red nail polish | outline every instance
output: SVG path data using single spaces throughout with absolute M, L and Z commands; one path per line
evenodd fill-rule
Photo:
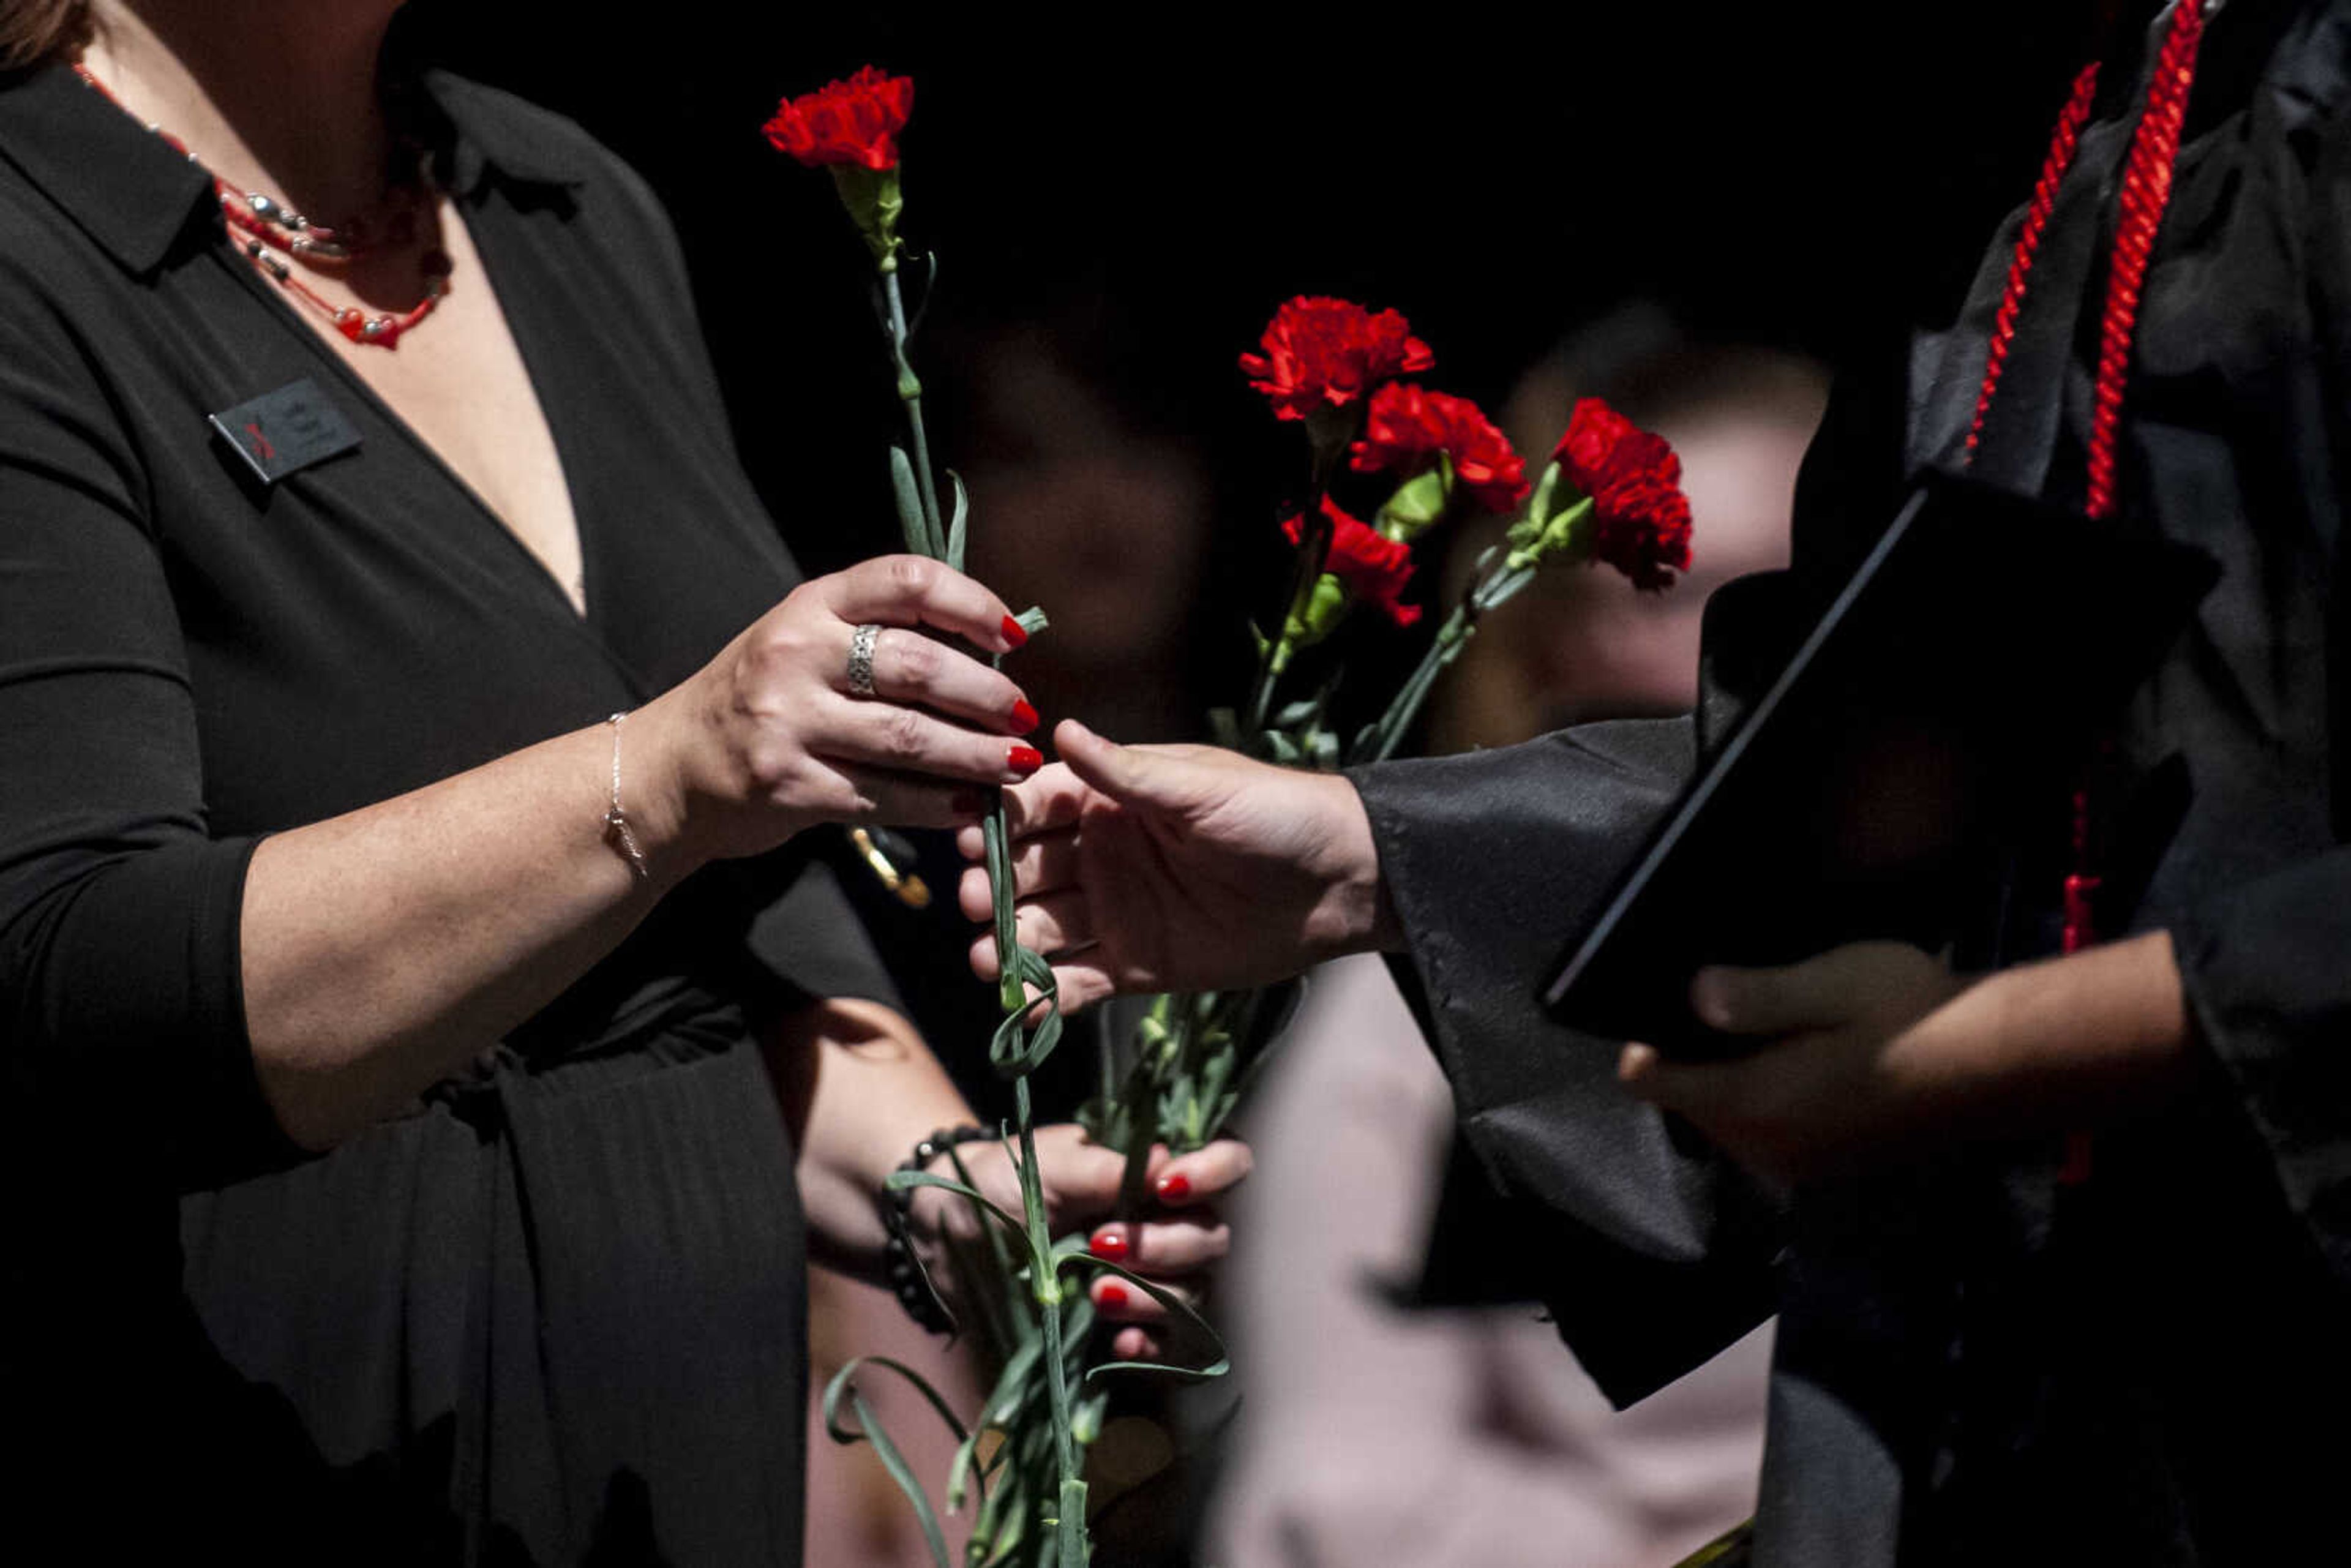
M 1025 745 L 1015 745 L 1009 748 L 1007 765 L 1008 770 L 1023 778 L 1032 775 L 1042 767 L 1044 760 L 1042 754 L 1035 747 Z
M 984 815 L 987 809 L 987 801 L 983 794 L 975 790 L 962 790 L 951 796 L 950 810 L 959 816 L 977 817 Z
M 1014 706 L 1011 716 L 1017 733 L 1025 735 L 1033 732 L 1040 724 L 1040 717 L 1036 708 L 1026 700 L 1019 700 Z
M 1102 1283 L 1097 1288 L 1096 1298 L 1098 1307 L 1113 1310 L 1124 1309 L 1129 1303 L 1129 1294 L 1125 1285 L 1113 1281 Z
M 1000 630 L 1010 649 L 1022 648 L 1029 640 L 1029 634 L 1016 619 L 1008 615 L 1003 618 Z
M 1192 1190 L 1188 1178 L 1180 1173 L 1165 1176 L 1157 1185 L 1158 1197 L 1165 1205 L 1180 1205 L 1189 1200 Z
M 1129 1244 L 1125 1236 L 1113 1227 L 1104 1227 L 1095 1231 L 1090 1239 L 1090 1249 L 1093 1255 L 1113 1261 L 1123 1261 L 1129 1253 Z

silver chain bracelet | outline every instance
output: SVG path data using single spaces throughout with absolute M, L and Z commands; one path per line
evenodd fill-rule
M 626 860 L 636 878 L 642 882 L 649 877 L 649 864 L 623 812 L 621 796 L 621 726 L 629 714 L 625 710 L 611 715 L 605 722 L 612 728 L 612 748 L 609 805 L 604 817 L 605 838 Z

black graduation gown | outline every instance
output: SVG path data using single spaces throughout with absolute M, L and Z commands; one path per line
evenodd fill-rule
M 761 1012 L 813 996 L 893 994 L 824 864 L 800 853 L 702 873 L 538 1016 L 396 1117 L 314 1161 L 286 1146 L 255 1084 L 238 987 L 238 906 L 246 864 L 262 835 L 380 800 L 634 705 L 691 674 L 798 578 L 737 462 L 670 227 L 641 181 L 567 121 L 445 75 L 426 78 L 421 110 L 541 399 L 572 491 L 586 559 L 586 615 L 229 245 L 203 175 L 61 68 L 0 85 L 0 1102 L 7 1230 L 0 1316 L 1 1526 L 41 1561 L 141 1561 L 209 1545 L 247 1563 L 774 1564 L 799 1561 L 805 1419 L 804 1239 L 789 1138 L 751 1035 Z M 205 417 L 304 380 L 352 425 L 360 446 L 262 486 Z
M 1410 948 L 1406 974 L 1458 1096 L 1467 1141 L 1515 1207 L 1507 1234 L 1532 1253 L 1562 1334 L 1617 1400 L 1636 1399 L 1774 1308 L 1781 1314 L 1757 1561 L 1782 1565 L 2015 1562 L 2219 1563 L 2334 1561 L 2340 1481 L 2351 1467 L 2351 737 L 2341 556 L 2351 298 L 2351 5 L 2232 2 L 2210 21 L 2171 203 L 2147 277 L 2121 448 L 2123 517 L 2212 552 L 2224 575 L 2126 720 L 2120 788 L 2185 776 L 2187 811 L 2156 852 L 2128 928 L 2171 930 L 2203 1046 L 2200 1086 L 2164 1115 L 2105 1131 L 2086 1185 L 2061 1185 L 2056 1145 L 1978 1146 L 1803 1195 L 1780 1213 L 1722 1161 L 1615 1089 L 1613 1047 L 1547 1023 L 1531 994 L 1712 735 L 1724 648 L 1709 647 L 1708 696 L 1695 720 L 1591 726 L 1484 755 L 1380 766 L 1357 774 Z M 2021 209 L 1991 244 L 1960 316 L 1841 388 L 1799 486 L 1795 570 L 1835 577 L 1892 515 L 1908 472 L 1959 462 Z M 2113 187 L 2145 78 L 2116 59 L 2058 204 L 1978 473 L 2078 506 Z M 1971 935 L 1979 956 L 2011 961 L 2052 949 L 2056 867 L 2017 879 L 2012 915 Z

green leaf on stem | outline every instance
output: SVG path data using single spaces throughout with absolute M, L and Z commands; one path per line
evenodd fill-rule
M 943 1396 L 920 1373 L 892 1358 L 862 1356 L 846 1363 L 828 1384 L 821 1404 L 827 1433 L 842 1445 L 869 1441 L 891 1479 L 907 1498 L 916 1515 L 936 1568 L 951 1568 L 945 1539 L 935 1510 L 904 1456 L 876 1417 L 853 1380 L 857 1373 L 870 1365 L 889 1370 L 914 1385 L 961 1441 L 969 1436 Z M 840 1407 L 845 1399 L 858 1424 L 850 1427 L 840 1420 Z
M 947 564 L 957 571 L 963 570 L 965 566 L 969 506 L 967 489 L 956 472 L 951 468 L 946 471 L 952 487 L 953 500 L 947 539 Z
M 904 449 L 893 444 L 890 448 L 893 493 L 907 552 L 914 554 L 930 556 L 928 532 L 913 464 Z
M 961 1196 L 1022 1239 L 1026 1246 L 1029 1235 L 1025 1221 L 997 1206 L 967 1184 L 924 1171 L 899 1170 L 892 1173 L 883 1182 L 884 1190 L 893 1191 L 920 1186 L 933 1186 Z M 1030 1253 L 1032 1263 L 1042 1265 L 1031 1247 Z
M 1214 1361 L 1203 1367 L 1187 1367 L 1166 1363 L 1134 1361 L 1110 1361 L 1097 1364 L 1087 1370 L 1084 1379 L 1089 1383 L 1106 1372 L 1134 1371 L 1156 1374 L 1186 1382 L 1204 1382 L 1225 1376 L 1230 1370 L 1230 1361 L 1220 1336 L 1192 1306 L 1165 1289 L 1123 1266 L 1086 1254 L 1062 1260 L 1064 1267 L 1072 1260 L 1130 1281 L 1204 1338 L 1214 1353 Z

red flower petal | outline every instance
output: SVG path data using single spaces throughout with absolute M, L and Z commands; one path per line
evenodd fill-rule
M 1415 572 L 1410 548 L 1402 542 L 1386 538 L 1326 497 L 1322 509 L 1334 529 L 1323 570 L 1343 581 L 1353 598 L 1377 607 L 1395 626 L 1408 627 L 1420 619 L 1421 607 L 1402 602 L 1401 596 Z M 1282 525 L 1285 535 L 1294 545 L 1302 541 L 1303 515 L 1291 517 Z
M 1622 571 L 1640 589 L 1656 591 L 1671 586 L 1676 572 L 1688 570 L 1691 514 L 1680 484 L 1679 460 L 1664 438 L 1639 429 L 1600 399 L 1580 400 L 1553 455 L 1573 485 L 1594 502 L 1593 558 Z
M 1524 474 L 1524 463 L 1500 432 L 1471 400 L 1425 391 L 1415 383 L 1393 382 L 1380 388 L 1368 411 L 1364 437 L 1353 445 L 1352 466 L 1358 472 L 1390 472 L 1405 480 L 1429 468 L 1440 454 L 1451 460 L 1458 482 L 1479 507 L 1498 514 L 1509 514 L 1523 500 L 1530 487 Z
M 1373 312 L 1353 302 L 1322 297 L 1298 297 L 1281 305 L 1261 338 L 1262 353 L 1241 355 L 1239 365 L 1256 389 L 1270 399 L 1279 418 L 1297 421 L 1321 406 L 1343 407 L 1399 374 L 1425 371 L 1435 363 L 1427 344 L 1411 336 L 1407 320 L 1394 309 Z
M 836 80 L 813 92 L 783 101 L 763 130 L 773 145 L 810 167 L 851 163 L 877 172 L 896 167 L 899 155 L 895 137 L 906 123 L 913 102 L 914 83 L 910 78 L 891 77 L 868 64 L 845 81 Z

